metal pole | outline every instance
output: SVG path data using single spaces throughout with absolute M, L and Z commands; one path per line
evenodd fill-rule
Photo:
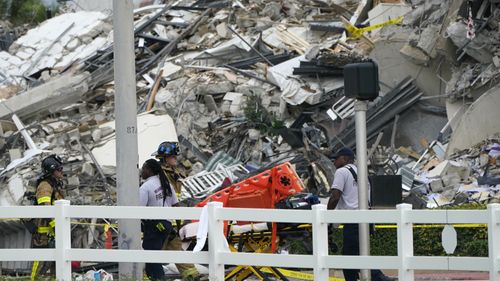
M 37 149 L 37 147 L 33 140 L 29 134 L 26 130 L 25 126 L 16 114 L 12 114 L 12 119 L 18 129 L 18 130 L 24 138 L 29 149 Z
M 368 178 L 367 155 L 367 149 L 366 114 L 368 102 L 363 100 L 356 100 L 354 107 L 355 115 L 356 137 L 356 152 L 357 160 L 358 182 L 358 194 L 359 210 L 368 210 Z M 369 228 L 369 224 L 363 223 L 359 225 L 359 237 L 360 255 L 365 256 L 370 255 Z M 361 280 L 366 281 L 370 281 L 370 270 L 366 269 L 361 269 Z
M 122 206 L 138 206 L 138 189 L 139 180 L 138 173 L 138 151 L 137 128 L 137 107 L 135 69 L 133 10 L 133 0 L 113 0 L 114 49 L 115 106 L 116 138 L 117 188 L 117 205 Z M 120 249 L 126 250 L 130 249 L 135 250 L 141 249 L 140 238 L 140 222 L 136 220 L 119 220 L 119 234 L 118 241 Z M 135 263 L 119 263 L 119 279 L 142 280 L 142 265 Z

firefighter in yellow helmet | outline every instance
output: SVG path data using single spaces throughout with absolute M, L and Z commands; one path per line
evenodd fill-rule
M 50 155 L 42 160 L 41 167 L 42 165 L 43 175 L 38 179 L 37 184 L 35 204 L 38 205 L 54 205 L 54 201 L 65 198 L 62 191 L 63 184 L 62 180 L 64 177 L 63 170 L 62 159 L 56 155 Z M 55 244 L 55 220 L 50 218 L 40 218 L 36 220 L 36 230 L 32 237 L 32 248 L 54 248 Z M 50 275 L 55 275 L 55 262 L 51 261 L 34 261 L 31 276 L 31 280 L 38 280 L 40 275 L 47 275 L 50 271 Z

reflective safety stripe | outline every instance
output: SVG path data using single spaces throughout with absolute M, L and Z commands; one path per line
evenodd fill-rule
M 156 226 L 156 228 L 161 232 L 167 231 L 166 230 L 166 229 L 163 224 L 164 223 L 159 222 L 161 223 L 157 223 Z
M 182 278 L 185 279 L 191 278 L 199 276 L 199 273 L 196 267 L 192 267 L 188 269 L 183 271 L 181 274 Z
M 178 226 L 182 227 L 184 224 L 184 220 L 173 220 L 172 225 L 174 227 L 180 227 Z
M 40 204 L 47 203 L 51 203 L 51 197 L 49 196 L 43 196 L 45 197 L 41 197 L 37 199 L 37 203 Z
M 30 279 L 32 281 L 36 280 L 35 279 L 39 264 L 39 261 L 34 261 L 33 263 Z
M 49 222 L 50 227 L 54 228 L 56 223 L 54 219 Z
M 52 231 L 52 227 L 48 226 L 50 227 L 39 227 L 37 228 L 37 232 L 43 234 L 47 234 L 51 232 Z

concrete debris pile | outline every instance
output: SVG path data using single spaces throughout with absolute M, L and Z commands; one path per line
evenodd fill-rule
M 343 67 L 347 64 L 375 60 L 380 66 L 381 97 L 370 103 L 368 122 L 371 168 L 377 174 L 413 173 L 426 170 L 418 165 L 405 170 L 391 167 L 385 161 L 407 161 L 395 155 L 396 150 L 417 159 L 428 146 L 418 143 L 418 139 L 453 130 L 448 146 L 461 149 L 467 148 L 500 130 L 494 123 L 466 143 L 456 144 L 464 135 L 457 124 L 469 107 L 459 97 L 471 102 L 488 90 L 497 91 L 499 45 L 499 7 L 492 1 L 411 1 L 411 5 L 402 1 L 316 1 L 227 0 L 223 1 L 168 1 L 164 4 L 143 7 L 134 11 L 138 110 L 138 129 L 140 161 L 146 160 L 161 141 L 179 141 L 182 147 L 181 161 L 191 177 L 186 180 L 183 198 L 201 199 L 217 189 L 226 178 L 233 182 L 253 172 L 267 169 L 285 161 L 291 161 L 311 192 L 327 195 L 335 171 L 326 153 L 345 145 L 354 147 L 354 101 L 344 97 Z M 23 130 L 4 120 L 0 133 L 1 169 L 22 158 L 26 161 L 1 170 L 0 197 L 8 205 L 19 204 L 24 191 L 34 189 L 33 182 L 39 172 L 39 156 L 56 152 L 68 161 L 69 198 L 77 204 L 113 204 L 116 192 L 114 173 L 115 161 L 113 51 L 111 16 L 101 12 L 80 11 L 58 15 L 27 32 L 0 54 L 0 88 L 0 119 L 9 120 L 14 113 L 28 125 Z M 411 195 L 417 192 L 412 180 L 404 176 L 405 190 Z M 454 167 L 454 160 L 446 163 L 446 153 L 440 151 L 439 162 L 445 167 Z M 424 182 L 428 192 L 437 192 L 439 183 Z M 27 132 L 34 142 L 34 149 L 22 133 Z M 454 185 L 448 182 L 440 188 L 445 191 Z M 492 110 L 490 120 L 497 120 Z
M 300 156 L 304 152 L 291 150 L 287 136 L 291 134 L 302 143 L 301 126 L 309 127 L 306 133 L 314 137 L 316 146 L 327 145 L 327 139 L 312 119 L 297 121 L 303 110 L 300 105 L 305 102 L 312 106 L 315 120 L 325 120 L 329 118 L 319 110 L 328 108 L 334 98 L 340 98 L 342 93 L 341 66 L 351 61 L 365 60 L 364 56 L 342 49 L 334 52 L 335 43 L 329 35 L 308 32 L 308 27 L 299 19 L 321 15 L 321 7 L 314 1 L 292 1 L 282 4 L 266 1 L 254 2 L 226 1 L 222 3 L 204 1 L 175 6 L 171 3 L 140 8 L 135 11 L 136 56 L 138 112 L 155 110 L 157 114 L 139 115 L 140 162 L 146 160 L 159 143 L 166 140 L 180 141 L 184 148 L 183 157 L 193 163 L 191 173 L 219 171 L 234 180 L 250 171 Z M 2 56 L 0 72 L 6 76 L 1 85 L 4 91 L 19 91 L 15 96 L 5 95 L 0 110 L 2 120 L 1 143 L 1 191 L 4 205 L 21 204 L 24 192 L 34 192 L 34 184 L 40 173 L 39 162 L 41 157 L 51 153 L 59 154 L 67 161 L 68 196 L 76 204 L 113 204 L 115 199 L 114 152 L 113 50 L 111 18 L 105 13 L 80 11 L 60 15 L 48 20 L 16 40 Z M 311 60 L 316 65 L 308 75 L 294 74 L 292 65 L 299 66 Z M 335 69 L 335 77 L 314 77 L 323 68 Z M 25 129 L 17 127 L 9 121 L 13 113 L 27 124 Z M 286 125 L 299 124 L 289 132 Z M 303 157 L 301 170 L 307 171 Z M 342 57 L 342 63 L 337 62 L 336 57 Z
M 28 81 L 33 80 L 47 81 L 59 73 L 64 71 L 76 61 L 83 59 L 97 51 L 110 42 L 108 35 L 112 28 L 109 16 L 99 12 L 80 12 L 64 14 L 46 21 L 39 26 L 30 30 L 23 36 L 14 41 L 7 51 L 0 52 L 0 69 L 6 78 L 0 85 L 3 92 L 10 86 L 15 85 L 26 88 Z
M 6 155 L 1 159 L 3 168 L 0 172 L 3 187 L 1 191 L 2 205 L 17 205 L 23 200 L 28 200 L 23 196 L 25 192 L 34 193 L 36 180 L 42 175 L 40 164 L 41 158 L 51 153 L 61 155 L 65 160 L 64 171 L 67 179 L 66 186 L 67 195 L 76 203 L 84 205 L 98 204 L 106 205 L 113 204 L 116 195 L 114 177 L 114 167 L 102 167 L 97 164 L 87 145 L 94 145 L 95 136 L 99 133 L 100 138 L 104 138 L 114 133 L 113 129 L 108 127 L 102 129 L 95 126 L 83 126 L 69 119 L 64 118 L 52 119 L 48 118 L 41 122 L 21 130 L 26 130 L 31 136 L 30 142 L 34 143 L 41 150 L 37 153 L 29 154 L 33 149 L 22 150 L 26 141 L 19 135 L 16 127 L 6 121 L 2 123 L 3 129 L 2 150 L 7 151 Z
M 0 51 L 7 51 L 11 44 L 19 37 L 25 34 L 27 30 L 27 26 L 14 26 L 8 21 L 0 21 Z
M 432 208 L 449 205 L 458 205 L 473 202 L 486 204 L 500 202 L 500 186 L 499 169 L 497 163 L 497 159 L 500 154 L 500 139 L 497 137 L 493 137 L 482 142 L 470 148 L 456 152 L 445 160 L 440 160 L 438 153 L 428 155 L 425 161 L 421 161 L 417 166 L 413 161 L 401 168 L 406 171 L 417 170 L 414 176 L 413 186 L 406 200 L 417 208 Z
M 354 100 L 344 97 L 343 68 L 346 64 L 374 60 L 379 66 L 381 96 L 369 104 L 367 116 L 369 170 L 373 175 L 402 176 L 402 188 L 396 187 L 396 198 L 402 194 L 417 209 L 469 202 L 495 202 L 499 199 L 498 158 L 500 110 L 499 61 L 500 11 L 498 1 L 476 0 L 443 1 L 431 0 L 393 1 L 254 0 L 186 1 L 160 1 L 134 10 L 134 22 L 139 158 L 140 166 L 163 141 L 178 141 L 181 146 L 180 162 L 187 173 L 181 199 L 190 206 L 224 187 L 287 161 L 292 163 L 308 191 L 328 197 L 335 170 L 329 155 L 342 146 L 355 147 Z M 0 206 L 29 204 L 25 195 L 35 191 L 35 183 L 40 174 L 40 159 L 55 152 L 65 160 L 67 197 L 74 204 L 114 205 L 116 201 L 116 138 L 115 134 L 112 17 L 104 11 L 74 11 L 61 14 L 26 32 L 14 26 L 16 36 L 0 52 Z M 104 247 L 104 227 L 96 227 L 94 221 L 77 229 L 73 247 Z M 8 34 L 1 29 L 0 40 Z M 90 6 L 92 1 L 79 1 Z
M 446 72 L 451 72 L 450 78 L 446 80 L 445 94 L 451 102 L 465 98 L 474 99 L 487 90 L 491 85 L 496 83 L 500 74 L 500 27 L 498 23 L 500 19 L 500 10 L 496 4 L 489 1 L 411 1 L 418 7 L 407 14 L 404 21 L 407 25 L 403 27 L 408 34 L 408 41 L 400 50 L 401 54 L 414 63 L 425 68 L 434 68 L 444 76 Z M 444 62 L 448 62 L 447 66 L 442 67 L 436 65 Z M 384 14 L 392 14 L 389 9 Z

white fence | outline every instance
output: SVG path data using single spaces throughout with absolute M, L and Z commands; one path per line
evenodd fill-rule
M 324 205 L 315 205 L 312 210 L 293 210 L 222 208 L 220 203 L 210 203 L 208 207 L 209 227 L 209 252 L 204 252 L 121 250 L 71 249 L 70 218 L 162 219 L 199 219 L 201 208 L 162 208 L 140 207 L 90 206 L 73 206 L 66 200 L 59 200 L 55 206 L 0 207 L 0 218 L 43 218 L 56 217 L 56 249 L 0 249 L 0 261 L 56 260 L 56 280 L 71 280 L 70 260 L 114 262 L 157 262 L 194 263 L 209 264 L 210 280 L 224 281 L 224 265 L 244 265 L 307 268 L 314 269 L 314 280 L 328 280 L 330 268 L 399 269 L 399 280 L 410 281 L 414 280 L 414 270 L 455 270 L 488 271 L 490 280 L 500 280 L 500 204 L 490 204 L 487 210 L 412 210 L 409 204 L 399 204 L 396 210 L 342 211 L 328 211 Z M 286 255 L 266 254 L 226 252 L 224 245 L 223 220 L 232 220 L 295 223 L 312 223 L 313 235 L 313 255 Z M 488 224 L 489 257 L 461 257 L 413 256 L 413 224 L 469 224 Z M 397 223 L 397 238 L 398 256 L 328 256 L 327 223 Z

